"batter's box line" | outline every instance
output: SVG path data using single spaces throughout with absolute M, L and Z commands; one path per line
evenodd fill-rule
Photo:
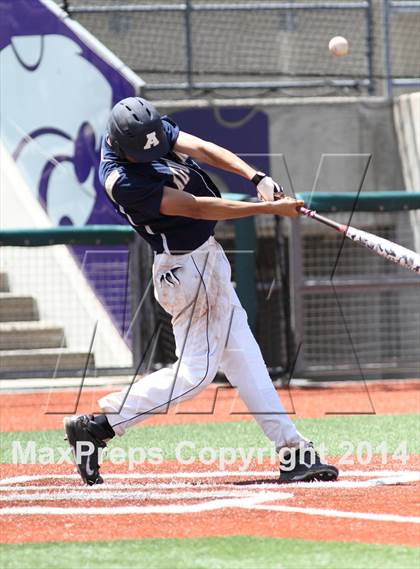
M 273 492 L 276 497 L 282 496 L 283 490 L 298 489 L 312 490 L 320 488 L 349 489 L 358 489 L 388 485 L 403 485 L 420 481 L 418 472 L 400 472 L 388 477 L 376 478 L 365 480 L 345 480 L 330 482 L 313 482 L 309 484 L 301 482 L 290 483 L 286 485 L 269 482 L 260 482 L 257 486 L 252 482 L 239 486 L 234 486 L 234 482 L 230 483 L 194 485 L 190 483 L 178 484 L 175 488 L 172 484 L 162 483 L 150 483 L 125 485 L 108 483 L 105 487 L 99 486 L 92 488 L 82 487 L 78 485 L 70 486 L 45 485 L 25 486 L 2 486 L 0 494 L 0 501 L 54 501 L 86 499 L 91 500 L 105 500 L 138 499 L 161 500 L 169 498 L 174 499 L 190 499 L 231 497 L 250 498 L 261 495 L 268 491 Z M 151 490 L 160 490 L 161 492 L 151 492 Z M 9 494 L 17 491 L 21 492 L 18 494 Z M 122 492 L 116 494 L 117 490 Z M 162 493 L 162 489 L 167 491 Z
M 54 502 L 83 500 L 88 501 L 112 501 L 133 500 L 145 502 L 162 501 L 173 501 L 184 500 L 188 501 L 208 499 L 249 499 L 254 500 L 260 497 L 266 497 L 268 492 L 274 496 L 273 501 L 284 499 L 285 494 L 284 489 L 307 489 L 307 484 L 297 483 L 277 486 L 272 484 L 249 485 L 240 487 L 229 486 L 222 491 L 219 485 L 208 485 L 206 489 L 191 486 L 181 489 L 176 489 L 154 485 L 157 492 L 152 490 L 149 485 L 134 485 L 130 488 L 125 486 L 122 492 L 118 492 L 118 488 L 113 484 L 107 485 L 105 489 L 86 489 L 78 487 L 66 488 L 54 487 L 55 492 L 42 486 L 35 487 L 33 491 L 28 492 L 27 488 L 9 486 L 9 493 L 4 492 L 0 497 L 0 502 Z M 376 479 L 365 481 L 318 482 L 312 483 L 310 489 L 320 488 L 348 489 L 358 489 L 386 485 L 400 485 L 415 481 L 414 477 L 407 477 L 403 480 L 399 477 L 391 478 L 385 479 Z M 288 497 L 294 497 L 290 493 Z M 269 501 L 268 497 L 263 501 Z M 26 489 L 26 493 L 21 492 Z
M 170 472 L 164 473 L 160 472 L 142 473 L 133 472 L 117 473 L 111 473 L 104 475 L 105 480 L 110 480 L 114 479 L 118 480 L 167 479 L 186 479 L 215 478 L 240 477 L 274 477 L 279 475 L 278 470 L 248 471 L 233 471 L 226 470 L 222 471 L 209 471 L 195 472 L 191 471 L 183 472 Z M 48 474 L 22 475 L 0 479 L 0 488 L 5 485 L 15 484 L 43 480 L 55 480 L 59 479 L 68 480 L 80 480 L 79 474 L 56 474 Z M 412 470 L 406 470 L 402 471 L 394 470 L 362 470 L 344 470 L 340 472 L 340 478 L 347 477 L 386 477 L 402 475 L 412 475 L 418 477 L 414 480 L 420 480 L 420 472 Z M 333 484 L 339 484 L 339 481 Z M 309 486 L 313 487 L 313 483 Z
M 24 506 L 12 506 L 1 510 L 0 515 L 53 515 L 57 516 L 82 515 L 175 514 L 192 514 L 232 508 L 302 514 L 329 517 L 357 519 L 384 522 L 420 524 L 420 517 L 391 514 L 378 514 L 366 512 L 354 512 L 326 509 L 289 506 L 266 503 L 294 499 L 294 494 L 283 490 L 297 488 L 313 489 L 331 487 L 336 491 L 340 488 L 362 488 L 379 485 L 402 484 L 419 480 L 419 473 L 415 471 L 373 471 L 369 472 L 353 470 L 344 472 L 344 476 L 352 477 L 371 478 L 367 480 L 342 480 L 331 483 L 320 482 L 311 484 L 297 483 L 277 486 L 277 491 L 273 491 L 276 486 L 272 484 L 254 487 L 250 497 L 248 488 L 239 490 L 232 488 L 228 491 L 222 491 L 229 497 L 220 498 L 217 481 L 213 484 L 214 492 L 201 492 L 198 486 L 195 492 L 152 493 L 144 491 L 145 485 L 141 487 L 142 492 L 123 493 L 120 499 L 141 498 L 160 500 L 168 498 L 172 500 L 193 499 L 206 499 L 203 503 L 185 504 L 148 505 L 142 506 L 135 505 L 104 507 L 78 507 Z M 171 473 L 130 473 L 109 475 L 110 479 L 130 478 L 137 480 L 164 479 L 175 474 L 179 477 L 197 479 L 205 477 L 225 477 L 233 474 L 237 476 L 251 475 L 260 477 L 268 471 L 245 473 L 241 472 L 212 471 L 206 472 Z M 41 501 L 59 501 L 72 499 L 85 500 L 87 495 L 85 489 L 78 489 L 72 492 L 42 493 L 42 487 L 37 486 L 37 494 L 28 495 L 3 495 L 6 501 L 28 500 Z M 74 479 L 77 475 L 41 475 L 19 476 L 0 481 L 2 486 L 13 480 L 19 484 L 28 481 L 52 479 Z M 89 498 L 96 501 L 117 498 L 110 483 L 106 489 L 98 488 L 89 490 Z M 25 490 L 25 486 L 14 485 L 13 490 Z M 381 478 L 374 478 L 378 473 Z
M 97 507 L 88 508 L 84 507 L 54 507 L 32 506 L 3 508 L 0 512 L 0 517 L 6 515 L 62 515 L 66 516 L 71 515 L 110 515 L 147 514 L 188 514 L 199 513 L 218 510 L 228 508 L 239 508 L 237 507 L 249 508 L 262 502 L 293 498 L 293 494 L 285 492 L 281 494 L 272 492 L 268 492 L 263 495 L 249 498 L 227 498 L 214 500 L 198 504 L 190 504 L 192 505 L 181 504 L 150 506 Z
M 390 514 L 380 514 L 357 512 L 333 510 L 329 509 L 307 508 L 301 507 L 269 505 L 256 505 L 252 508 L 255 510 L 262 510 L 274 512 L 299 513 L 307 515 L 356 519 L 383 522 L 409 523 L 420 524 L 420 517 L 412 516 L 405 516 Z

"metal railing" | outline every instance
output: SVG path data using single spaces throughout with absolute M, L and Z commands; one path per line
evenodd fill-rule
M 55 348 L 57 353 L 48 354 L 48 363 L 44 353 L 26 352 L 21 357 L 31 356 L 31 370 L 25 370 L 18 367 L 14 371 L 2 358 L 5 354 L 0 345 L 0 375 L 9 377 L 50 372 L 59 375 L 76 372 L 80 374 L 92 373 L 144 371 L 166 363 L 175 357 L 170 320 L 154 299 L 152 283 L 153 253 L 150 248 L 129 225 L 88 225 L 80 227 L 70 226 L 0 230 L 0 249 L 2 260 L 0 275 L 0 324 L 19 320 L 20 303 L 24 302 L 39 306 L 28 319 L 36 321 L 42 331 L 43 321 L 52 321 L 56 329 L 63 328 L 62 335 L 53 346 L 37 346 L 43 348 Z M 250 325 L 254 327 L 256 323 L 257 302 L 255 249 L 256 237 L 253 217 L 237 220 L 232 224 L 234 236 L 230 253 L 235 269 L 236 291 L 248 313 Z M 131 351 L 130 361 L 115 362 L 104 337 L 111 327 L 116 339 Z M 95 324 L 95 308 L 86 309 L 81 305 L 92 303 L 103 306 L 102 318 L 99 313 Z M 230 193 L 222 196 L 235 201 L 246 201 L 250 196 Z M 15 351 L 23 348 L 18 334 L 12 347 Z M 49 334 L 49 322 L 43 334 Z M 92 328 L 92 338 L 87 332 Z M 3 280 L 8 286 L 2 287 Z
M 392 45 L 391 30 L 394 17 L 398 14 L 403 14 L 407 16 L 414 13 L 418 15 L 420 23 L 420 0 L 384 0 L 383 24 L 384 32 L 384 49 L 383 47 L 385 74 L 386 81 L 385 92 L 388 97 L 392 97 L 393 87 L 414 88 L 420 88 L 420 52 L 417 53 L 418 69 L 418 76 L 395 77 L 393 73 L 392 54 Z M 416 33 L 420 34 L 420 24 Z
M 290 274 L 290 290 L 292 298 L 291 331 L 294 340 L 293 377 L 364 379 L 362 378 L 417 376 L 420 370 L 420 308 L 418 301 L 420 282 L 417 276 L 376 256 L 370 251 L 354 244 L 317 225 L 302 225 L 300 218 L 292 226 L 289 244 Z M 327 212 L 329 217 L 341 212 L 337 221 L 343 222 L 352 211 L 356 214 L 353 225 L 413 248 L 413 233 L 409 211 L 420 208 L 420 193 L 408 192 L 365 192 L 360 195 L 355 209 L 356 193 L 338 194 L 324 193 L 298 195 L 318 211 Z
M 0 354 L 0 376 L 5 377 L 83 375 L 93 375 L 98 372 L 124 373 L 132 371 L 134 347 L 140 344 L 139 331 L 131 325 L 140 288 L 133 261 L 137 249 L 134 232 L 131 227 L 108 225 L 92 225 L 81 227 L 67 226 L 47 228 L 7 229 L 0 230 L 0 252 L 2 258 L 0 296 L 0 321 L 5 338 Z
M 156 44 L 137 48 L 145 65 L 137 67 L 132 44 L 126 46 L 123 31 L 119 40 L 115 34 L 115 49 L 122 48 L 116 54 L 146 80 L 144 91 L 159 91 L 178 90 L 190 92 L 221 90 L 239 91 L 257 89 L 272 91 L 284 89 L 309 91 L 323 88 L 333 92 L 348 90 L 373 94 L 375 90 L 374 73 L 374 34 L 372 0 L 319 2 L 315 1 L 293 2 L 238 2 L 198 3 L 188 0 L 180 3 L 128 4 L 84 5 L 67 0 L 63 5 L 64 9 L 88 28 L 101 39 L 101 35 L 99 19 L 109 17 L 151 18 L 154 14 L 165 15 L 160 28 L 156 20 Z M 334 60 L 328 56 L 328 39 L 336 34 L 338 30 L 353 30 L 352 58 L 345 61 Z M 139 42 L 147 24 L 148 20 L 140 20 L 136 29 Z M 124 25 L 128 27 L 136 25 L 124 19 Z M 109 30 L 104 36 L 104 44 L 109 40 Z M 231 24 L 235 26 L 235 30 L 224 29 Z M 232 60 L 232 69 L 228 69 L 228 60 Z M 170 44 L 175 36 L 177 47 Z M 132 28 L 127 30 L 127 35 L 134 33 Z M 133 56 L 133 64 L 126 60 Z M 160 73 L 159 81 L 153 78 Z M 214 15 L 221 15 L 216 21 Z M 265 28 L 270 40 L 264 34 Z M 314 16 L 317 22 L 312 25 Z
M 196 1 L 126 4 L 117 2 L 88 5 L 89 0 L 66 0 L 60 4 L 69 15 L 77 19 L 147 81 L 143 91 L 185 91 L 190 94 L 219 90 L 233 95 L 248 90 L 285 91 L 286 94 L 331 93 L 344 92 L 392 95 L 393 88 L 408 89 L 420 87 L 420 69 L 415 72 L 416 49 L 414 45 L 420 19 L 420 0 L 297 1 L 281 2 L 214 2 Z M 348 35 L 351 41 L 351 57 L 338 61 L 328 58 L 326 47 L 329 38 L 338 33 Z M 150 31 L 155 34 L 156 42 L 150 43 Z M 129 36 L 138 38 L 134 43 L 129 40 Z

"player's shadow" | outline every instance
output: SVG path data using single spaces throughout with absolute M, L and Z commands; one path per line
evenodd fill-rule
M 263 484 L 285 484 L 285 482 L 281 482 L 279 478 L 279 477 L 275 478 L 264 478 L 253 480 L 255 479 L 249 480 L 234 481 L 227 483 L 235 486 L 251 486 Z

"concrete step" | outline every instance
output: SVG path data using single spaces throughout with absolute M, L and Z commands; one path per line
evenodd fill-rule
M 63 371 L 75 372 L 82 372 L 85 368 L 88 357 L 86 352 L 70 350 L 65 348 L 52 348 L 50 349 L 28 350 L 5 350 L 0 352 L 0 376 L 5 377 L 9 374 L 13 375 L 20 372 L 44 372 L 50 374 L 54 373 L 55 369 L 59 373 Z M 94 355 L 89 354 L 88 369 L 94 369 Z
M 25 321 L 23 322 L 14 322 L 0 323 L 0 350 L 28 349 L 49 348 L 56 348 L 65 347 L 64 336 L 64 331 L 61 326 L 52 324 L 42 321 Z
M 35 298 L 25 295 L 19 295 L 8 292 L 0 292 L 0 322 L 13 322 L 38 320 L 39 316 L 38 313 L 37 304 Z
M 8 274 L 5 272 L 0 271 L 0 292 L 7 292 L 10 290 L 9 285 Z

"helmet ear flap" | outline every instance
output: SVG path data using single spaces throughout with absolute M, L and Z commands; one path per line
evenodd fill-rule
M 124 158 L 124 153 L 118 141 L 117 140 L 110 137 L 110 144 L 112 149 L 119 157 Z

